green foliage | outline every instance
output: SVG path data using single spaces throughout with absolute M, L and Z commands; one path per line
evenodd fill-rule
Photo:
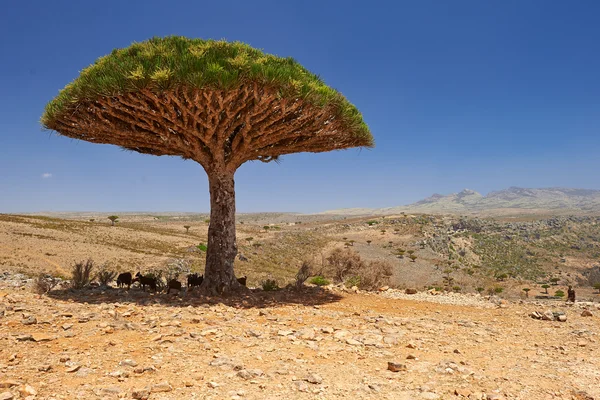
M 115 221 L 116 223 L 119 217 L 115 215 L 114 215 L 107 217 L 111 222 L 114 227 Z
M 113 50 L 111 54 L 101 57 L 92 65 L 82 70 L 79 77 L 65 87 L 46 107 L 41 122 L 47 129 L 63 114 L 67 113 L 83 101 L 96 99 L 100 96 L 114 96 L 143 89 L 159 92 L 179 87 L 187 87 L 203 89 L 229 90 L 253 82 L 276 89 L 282 98 L 301 99 L 317 107 L 330 107 L 348 132 L 370 148 L 373 144 L 372 137 L 358 110 L 340 93 L 329 87 L 319 78 L 290 57 L 282 58 L 267 54 L 244 43 L 219 40 L 190 39 L 178 36 L 156 37 L 140 43 L 134 43 L 126 48 Z
M 409 258 L 413 261 L 411 262 L 415 262 L 415 261 L 417 258 L 417 256 L 413 254 L 409 255 Z
M 372 226 L 378 224 L 379 222 L 375 220 L 371 220 L 366 222 L 369 226 Z
M 558 297 L 562 297 L 561 298 L 565 296 L 565 293 L 561 290 L 557 290 L 556 292 L 555 290 L 554 296 Z
M 262 280 L 261 285 L 263 291 L 274 291 L 279 290 L 279 287 L 277 283 L 274 279 L 267 279 L 263 281 Z
M 554 277 L 550 279 L 550 281 L 553 285 L 557 285 L 560 280 L 560 278 L 556 277 Z
M 344 284 L 347 288 L 351 288 L 355 286 L 359 288 L 361 284 L 361 280 L 360 276 L 353 276 L 346 280 Z
M 494 293 L 499 294 L 503 292 L 504 290 L 504 288 L 499 286 L 493 288 L 494 292 Z
M 207 250 L 207 245 L 203 244 L 205 243 L 200 243 L 200 244 L 196 246 L 200 251 L 206 252 Z
M 507 279 L 508 278 L 508 274 L 504 273 L 496 275 L 496 280 L 501 281 L 503 281 Z
M 461 291 L 461 287 L 459 286 L 453 286 L 452 289 L 454 292 L 459 292 Z
M 478 293 L 482 293 L 485 289 L 486 288 L 481 287 L 477 287 L 476 290 Z
M 600 282 L 596 283 L 594 283 L 593 286 L 594 289 L 598 290 L 599 295 L 600 293 Z
M 328 280 L 321 276 L 316 276 L 310 279 L 310 283 L 319 286 L 325 286 L 330 284 L 330 282 Z

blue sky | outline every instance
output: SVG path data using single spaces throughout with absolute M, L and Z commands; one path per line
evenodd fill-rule
M 240 212 L 269 211 L 313 212 L 348 207 L 383 207 L 410 203 L 435 193 L 452 193 L 467 187 L 485 193 L 510 186 L 537 187 L 559 186 L 600 189 L 600 23 L 600 2 L 589 0 L 570 2 L 550 0 L 462 1 L 251 1 L 205 2 L 195 1 L 106 1 L 98 2 L 52 1 L 4 2 L 0 16 L 0 181 L 0 213 L 51 211 L 209 211 L 208 182 L 203 169 L 192 161 L 125 152 L 116 147 L 76 141 L 40 130 L 39 119 L 46 103 L 84 67 L 113 49 L 156 36 L 174 35 L 243 41 L 272 54 L 293 57 L 341 92 L 360 109 L 376 140 L 375 149 L 286 156 L 281 164 L 246 163 L 236 173 L 237 207 Z

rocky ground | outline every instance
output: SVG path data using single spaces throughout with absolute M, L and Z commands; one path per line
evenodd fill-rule
M 251 296 L 231 299 L 200 298 L 191 293 L 179 295 L 150 294 L 133 287 L 129 292 L 110 288 L 79 291 L 57 290 L 41 297 L 30 292 L 28 280 L 17 277 L 0 281 L 0 399 L 111 399 L 116 398 L 163 399 L 473 399 L 600 399 L 600 304 L 590 303 L 502 301 L 471 295 L 418 294 L 408 295 L 395 291 L 373 294 L 308 288 L 303 292 L 282 291 L 274 293 L 255 291 Z M 532 312 L 550 310 L 566 314 L 566 322 L 532 319 Z

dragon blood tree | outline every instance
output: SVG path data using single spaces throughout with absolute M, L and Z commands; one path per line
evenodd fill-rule
M 244 162 L 255 160 L 270 162 L 285 154 L 300 152 L 320 152 L 357 147 L 373 147 L 373 139 L 358 110 L 337 91 L 326 86 L 321 79 L 290 58 L 281 58 L 266 54 L 243 43 L 171 37 L 153 39 L 113 51 L 86 68 L 47 105 L 41 120 L 43 126 L 62 135 L 95 143 L 112 144 L 140 153 L 177 156 L 199 162 L 208 175 L 211 210 L 205 271 L 202 292 L 210 294 L 229 292 L 239 288 L 233 269 L 236 254 L 234 173 Z

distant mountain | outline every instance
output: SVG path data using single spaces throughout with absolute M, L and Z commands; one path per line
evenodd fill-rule
M 327 214 L 367 215 L 374 214 L 394 214 L 402 212 L 441 213 L 514 214 L 551 212 L 564 213 L 572 212 L 583 213 L 600 213 L 600 190 L 561 188 L 543 188 L 535 189 L 527 188 L 511 187 L 504 190 L 494 191 L 484 196 L 472 190 L 466 189 L 460 192 L 447 195 L 436 194 L 412 204 L 380 209 L 353 209 L 328 211 Z

